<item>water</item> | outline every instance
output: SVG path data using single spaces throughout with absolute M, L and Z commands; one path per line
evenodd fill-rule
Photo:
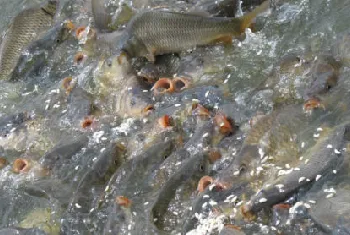
M 307 187 L 281 200 L 291 206 L 280 210 L 270 207 L 259 212 L 254 220 L 249 221 L 242 218 L 241 209 L 253 195 L 284 172 L 300 167 L 311 154 L 320 149 L 315 146 L 338 126 L 348 122 L 349 106 L 350 40 L 348 23 L 350 19 L 350 2 L 338 0 L 302 1 L 277 1 L 275 8 L 258 17 L 256 24 L 259 31 L 246 30 L 244 39 L 234 39 L 231 46 L 216 45 L 189 50 L 180 54 L 185 72 L 192 77 L 190 94 L 184 93 L 153 97 L 153 90 L 148 86 L 139 87 L 132 79 L 136 79 L 122 64 L 109 74 L 104 73 L 105 50 L 94 52 L 91 48 L 95 46 L 93 40 L 80 43 L 73 37 L 59 46 L 41 72 L 16 83 L 0 81 L 0 124 L 0 157 L 5 157 L 9 164 L 0 170 L 1 199 L 0 208 L 0 228 L 15 227 L 29 228 L 36 227 L 52 234 L 81 234 L 176 234 L 193 229 L 189 234 L 219 234 L 225 224 L 233 224 L 240 227 L 245 234 L 343 234 L 350 229 L 345 222 L 349 215 L 348 210 L 338 211 L 342 203 L 348 203 L 346 195 L 348 188 L 349 136 L 345 136 L 339 144 L 342 148 L 333 150 L 344 159 L 316 184 Z M 240 151 L 251 131 L 253 119 L 276 112 L 279 118 L 254 145 L 258 148 L 258 158 L 247 162 L 252 177 L 243 194 L 237 190 L 223 198 L 209 192 L 208 200 L 196 191 L 199 177 L 209 175 L 219 182 L 228 171 Z M 340 64 L 336 71 L 337 83 L 316 95 L 321 102 L 317 109 L 309 110 L 304 105 L 309 88 L 324 70 L 316 70 L 316 64 L 332 58 Z M 109 1 L 110 9 L 118 9 L 124 3 L 136 11 L 153 8 L 169 9 L 175 11 L 195 11 L 200 2 L 186 1 Z M 77 26 L 94 26 L 87 1 L 62 1 L 57 21 L 68 18 Z M 212 118 L 217 113 L 224 113 L 232 119 L 239 128 L 236 133 L 226 137 L 218 132 L 220 126 L 205 129 L 211 118 L 194 115 L 195 102 L 203 103 Z M 8 1 L 0 0 L 0 30 L 2 37 L 12 18 L 20 11 L 43 1 L 25 0 Z M 89 139 L 77 149 L 68 147 L 52 155 L 46 154 L 62 141 L 75 142 L 81 134 Z M 143 94 L 154 102 L 155 115 L 146 116 L 137 111 L 139 99 L 143 101 Z M 30 171 L 18 174 L 13 173 L 12 164 L 16 158 L 30 159 Z M 221 152 L 222 157 L 213 164 L 207 164 L 207 150 Z M 27 119 L 22 121 L 1 121 L 10 114 L 25 113 Z M 165 113 L 171 117 L 171 127 L 162 127 L 157 118 Z M 115 155 L 102 155 L 114 140 L 120 151 Z M 115 108 L 121 103 L 133 106 L 123 115 L 115 113 Z M 84 64 L 78 64 L 73 60 L 78 51 L 87 54 Z M 322 216 L 323 204 L 331 205 L 329 211 L 335 215 L 333 219 Z M 126 196 L 133 204 L 126 206 L 115 202 L 117 196 Z M 181 167 L 202 153 L 204 161 L 193 161 L 193 168 Z M 63 82 L 65 77 L 72 77 L 72 90 L 65 88 Z M 187 222 L 196 217 L 195 223 L 186 230 Z M 192 175 L 181 169 L 195 169 Z M 242 183 L 239 178 L 229 182 L 236 184 Z M 46 157 L 51 163 L 43 168 Z M 282 111 L 294 105 L 287 114 Z M 131 88 L 138 90 L 129 96 Z M 160 219 L 155 217 L 153 213 L 161 214 Z M 178 174 L 187 176 L 177 180 Z M 166 194 L 166 201 L 158 196 Z M 218 92 L 205 93 L 216 88 Z M 276 222 L 276 217 L 286 223 Z M 336 201 L 338 189 L 340 200 Z M 327 190 L 333 187 L 335 192 Z

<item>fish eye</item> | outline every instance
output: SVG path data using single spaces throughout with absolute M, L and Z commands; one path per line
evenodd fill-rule
M 107 60 L 106 61 L 106 65 L 109 67 L 113 66 L 112 65 L 112 61 L 109 59 Z
M 56 43 L 60 43 L 62 41 L 60 39 L 56 39 Z
M 239 168 L 240 175 L 241 174 L 245 172 L 247 168 L 245 164 L 241 164 Z
M 204 171 L 204 166 L 201 164 L 199 167 L 200 171 Z

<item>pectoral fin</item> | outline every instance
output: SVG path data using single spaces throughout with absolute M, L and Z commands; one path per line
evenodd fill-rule
M 211 43 L 215 44 L 218 43 L 222 43 L 226 45 L 231 45 L 232 43 L 232 39 L 233 39 L 232 35 L 228 35 L 229 34 L 225 35 L 220 35 L 211 41 Z

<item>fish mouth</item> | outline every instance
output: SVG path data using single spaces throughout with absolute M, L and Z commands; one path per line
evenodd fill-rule
M 152 89 L 154 90 L 154 94 L 156 95 L 168 93 L 173 93 L 175 90 L 174 85 L 171 79 L 167 78 L 161 78 L 155 83 Z
M 15 160 L 13 164 L 13 172 L 18 174 L 20 173 L 24 173 L 28 172 L 31 168 L 31 164 L 30 163 L 27 159 L 19 158 Z
M 207 176 L 204 176 L 200 179 L 198 183 L 197 190 L 200 194 L 201 193 L 210 185 L 214 182 L 214 179 L 212 177 L 205 175 Z
M 158 119 L 158 123 L 160 127 L 161 126 L 163 128 L 171 127 L 172 126 L 171 123 L 172 121 L 170 116 L 169 115 L 166 115 L 162 116 L 162 117 Z
M 180 92 L 185 89 L 188 89 L 190 86 L 190 81 L 188 79 L 181 77 L 177 77 L 172 80 L 175 92 Z
M 322 108 L 324 110 L 326 109 L 325 105 L 322 103 L 321 99 L 320 99 L 316 97 L 311 97 L 313 98 L 310 98 L 304 103 L 303 108 L 304 111 L 311 111 L 315 109 Z
M 215 123 L 218 127 L 221 134 L 228 135 L 232 134 L 234 131 L 234 130 L 229 119 L 224 114 L 218 113 L 214 118 Z

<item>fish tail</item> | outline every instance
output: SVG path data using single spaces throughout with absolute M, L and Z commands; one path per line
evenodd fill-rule
M 266 11 L 269 7 L 269 0 L 265 0 L 261 5 L 257 7 L 252 11 L 248 13 L 241 17 L 240 16 L 241 21 L 240 28 L 240 32 L 243 33 L 245 32 L 245 29 L 251 27 L 252 24 L 254 19 L 260 14 Z
M 108 25 L 109 25 L 111 21 L 111 17 L 109 16 L 105 10 L 104 4 L 104 0 L 91 0 L 91 7 L 95 24 L 96 27 L 100 30 L 109 31 Z

